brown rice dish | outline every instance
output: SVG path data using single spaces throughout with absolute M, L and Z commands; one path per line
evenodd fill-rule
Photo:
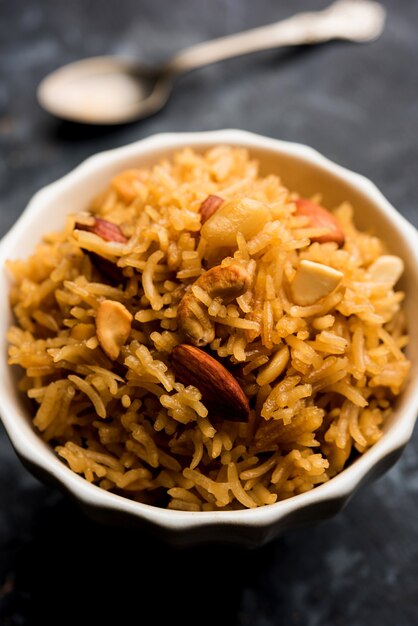
M 395 288 L 404 266 L 375 235 L 356 230 L 350 204 L 322 207 L 320 195 L 307 199 L 282 185 L 279 171 L 263 177 L 246 149 L 218 146 L 201 155 L 187 148 L 149 169 L 133 169 L 119 173 L 82 214 L 70 215 L 62 232 L 47 234 L 30 258 L 7 263 L 12 276 L 11 301 L 16 323 L 9 329 L 9 363 L 24 369 L 19 388 L 33 401 L 34 428 L 71 469 L 99 487 L 144 503 L 186 511 L 230 510 L 262 506 L 300 494 L 331 479 L 379 439 L 395 398 L 403 389 L 410 365 L 403 351 L 408 341 L 401 304 L 405 294 Z

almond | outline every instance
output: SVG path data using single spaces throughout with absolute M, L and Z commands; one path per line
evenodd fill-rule
M 250 409 L 248 399 L 238 382 L 226 368 L 216 360 L 205 352 L 196 347 L 184 344 L 180 344 L 173 349 L 172 356 L 172 366 L 178 380 L 185 385 L 193 385 L 201 392 L 203 402 L 214 416 L 229 420 L 244 421 L 248 419 Z
M 104 240 L 110 242 L 126 243 L 128 240 L 123 234 L 119 226 L 101 218 L 92 218 L 94 222 L 90 223 L 76 222 L 76 229 L 90 232 L 100 237 Z M 87 253 L 93 265 L 102 275 L 105 280 L 111 284 L 118 284 L 127 282 L 121 268 L 111 261 L 94 252 L 88 251 Z
M 199 210 L 201 217 L 201 224 L 203 225 L 220 207 L 224 201 L 221 197 L 214 195 L 209 195 L 202 203 Z
M 335 242 L 338 246 L 342 246 L 345 240 L 345 236 L 343 231 L 332 213 L 320 205 L 308 199 L 299 199 L 295 201 L 296 207 L 296 215 L 307 217 L 309 218 L 309 226 L 313 228 L 323 228 L 329 231 L 323 235 L 311 237 L 311 241 L 320 243 Z
M 123 234 L 119 226 L 101 218 L 96 217 L 92 225 L 76 223 L 76 228 L 79 230 L 84 230 L 92 233 L 100 237 L 104 240 L 110 242 L 126 243 L 128 240 Z

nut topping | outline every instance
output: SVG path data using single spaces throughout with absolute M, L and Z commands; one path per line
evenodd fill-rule
M 209 195 L 202 203 L 199 210 L 201 217 L 201 224 L 203 225 L 220 207 L 224 201 L 221 197 L 214 195 Z
M 218 297 L 224 302 L 229 302 L 246 292 L 250 286 L 251 278 L 247 270 L 236 262 L 229 265 L 215 266 L 199 277 L 183 297 L 178 306 L 177 317 L 179 329 L 187 338 L 190 342 L 197 346 L 204 346 L 210 343 L 215 337 L 215 326 L 207 311 L 207 307 L 195 294 L 193 290 L 195 286 L 205 292 L 210 299 Z
M 95 217 L 93 225 L 79 223 L 75 223 L 78 230 L 84 230 L 92 233 L 100 237 L 104 240 L 110 242 L 126 243 L 128 240 L 123 234 L 119 226 L 101 218 Z
M 185 385 L 193 385 L 201 392 L 203 402 L 214 415 L 225 419 L 241 421 L 247 420 L 250 411 L 248 399 L 241 387 L 229 371 L 220 363 L 205 352 L 193 346 L 181 344 L 174 348 L 172 355 L 172 366 L 178 380 Z
M 119 302 L 111 300 L 104 300 L 99 305 L 96 315 L 96 333 L 100 345 L 108 357 L 112 360 L 116 360 L 120 353 L 122 347 L 126 342 L 130 334 L 133 317 L 124 305 Z
M 392 287 L 398 282 L 404 270 L 404 262 L 400 257 L 393 255 L 383 255 L 372 263 L 368 270 L 373 280 L 380 283 L 384 283 L 389 285 Z
M 240 232 L 247 240 L 256 235 L 265 225 L 271 218 L 270 210 L 266 204 L 249 198 L 242 198 L 242 199 L 225 202 L 203 225 L 201 231 L 202 238 L 206 240 L 207 244 L 205 254 L 206 258 L 211 258 L 222 249 L 232 249 L 237 247 L 236 241 L 237 233 Z
M 343 273 L 333 268 L 323 264 L 307 260 L 302 260 L 291 284 L 291 290 L 294 302 L 299 305 L 304 306 L 312 305 L 322 298 L 328 295 L 338 287 L 344 277 Z
M 76 222 L 76 229 L 90 232 L 109 242 L 125 243 L 129 240 L 123 234 L 119 226 L 101 218 L 97 218 L 90 216 L 91 223 Z M 116 264 L 104 257 L 92 251 L 86 251 L 94 267 L 103 275 L 106 280 L 112 284 L 119 284 L 124 282 L 125 278 L 121 269 Z
M 328 230 L 328 233 L 318 236 L 311 237 L 311 241 L 320 243 L 335 242 L 338 246 L 342 246 L 345 240 L 345 236 L 343 231 L 332 213 L 323 207 L 307 199 L 299 199 L 295 201 L 296 207 L 296 215 L 304 216 L 309 218 L 309 226 L 313 228 L 323 228 Z

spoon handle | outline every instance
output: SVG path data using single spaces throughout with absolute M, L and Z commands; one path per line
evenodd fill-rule
M 170 60 L 164 68 L 167 73 L 177 75 L 215 62 L 249 53 L 282 46 L 320 43 L 335 39 L 343 39 L 360 42 L 373 40 L 381 34 L 385 19 L 385 9 L 373 0 L 337 0 L 323 11 L 300 13 L 280 22 L 194 45 L 181 51 Z

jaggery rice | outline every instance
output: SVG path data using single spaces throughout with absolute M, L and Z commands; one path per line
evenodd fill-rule
M 321 197 L 300 200 L 297 191 L 284 188 L 278 171 L 261 177 L 257 163 L 245 149 L 220 145 L 201 154 L 187 148 L 151 167 L 122 171 L 83 213 L 69 216 L 63 231 L 46 235 L 30 259 L 7 262 L 12 277 L 11 300 L 15 321 L 9 332 L 9 363 L 25 370 L 19 388 L 33 401 L 34 428 L 72 470 L 102 488 L 140 502 L 185 511 L 231 510 L 268 505 L 304 492 L 331 479 L 380 438 L 393 403 L 405 384 L 410 365 L 403 351 L 408 341 L 401 304 L 405 294 L 394 288 L 401 271 L 379 270 L 398 257 L 389 257 L 384 242 L 372 234 L 356 230 L 350 204 L 320 208 Z M 198 363 L 200 350 L 226 369 L 245 395 L 240 406 L 247 416 L 220 413 L 187 378 L 187 362 L 179 376 L 172 362 L 178 346 L 193 346 Z M 239 288 L 217 289 L 216 276 L 236 271 L 244 276 Z M 315 279 L 318 271 L 326 274 L 325 286 Z M 194 383 L 203 374 L 194 370 Z M 312 212 L 325 218 L 314 221 Z

